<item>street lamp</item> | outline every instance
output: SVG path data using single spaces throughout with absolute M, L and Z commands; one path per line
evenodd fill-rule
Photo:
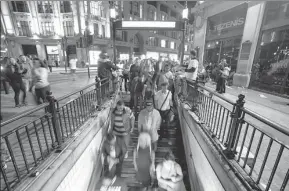
M 186 28 L 188 18 L 188 14 L 187 1 L 185 7 L 185 8 L 182 13 L 182 17 L 184 21 L 184 27 L 182 41 L 182 47 L 181 51 L 182 50 L 181 54 L 181 58 L 180 63 L 183 64 L 184 57 L 185 41 L 185 33 L 187 26 Z
M 115 26 L 114 22 L 116 18 L 116 11 L 113 5 L 112 7 L 111 5 L 110 10 L 111 26 L 111 35 L 113 42 L 113 61 L 115 65 L 116 63 L 116 53 L 115 38 Z

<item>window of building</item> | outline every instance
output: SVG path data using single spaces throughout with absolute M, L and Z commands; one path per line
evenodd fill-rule
M 31 27 L 31 22 L 29 21 L 30 22 L 26 21 L 18 21 L 17 23 L 17 27 L 19 32 L 19 36 L 25 36 L 30 37 L 32 36 Z
M 46 36 L 50 36 L 55 34 L 54 29 L 54 23 L 52 22 L 41 22 L 41 26 L 42 34 Z
M 73 21 L 64 21 L 63 24 L 64 30 L 64 34 L 67 36 L 74 36 L 74 30 Z
M 168 20 L 168 15 L 166 13 L 162 12 L 161 12 L 160 16 L 161 14 L 161 20 L 164 21 Z
M 97 1 L 91 1 L 90 3 L 91 7 L 90 5 L 90 11 L 92 15 L 100 15 L 100 9 L 99 2 Z
M 166 47 L 166 40 L 161 40 L 161 47 L 164 48 Z
M 149 37 L 148 40 L 148 45 L 150 46 L 154 46 L 155 45 L 154 40 L 155 42 L 155 37 Z
M 131 13 L 133 15 L 140 17 L 139 6 L 141 5 L 137 2 L 130 2 L 131 8 L 130 14 Z
M 122 31 L 122 40 L 126 42 L 128 41 L 128 35 L 127 31 Z
M 152 20 L 150 21 L 155 20 L 156 20 L 156 9 L 152 7 L 149 7 L 148 9 L 147 16 L 147 20 Z
M 67 13 L 72 12 L 72 10 L 71 1 L 60 1 L 60 12 L 63 13 Z
M 140 18 L 143 18 L 143 6 L 144 5 L 140 4 Z
M 12 7 L 14 12 L 29 12 L 29 10 L 28 5 L 26 1 L 12 1 L 11 4 L 12 2 Z
M 98 23 L 94 23 L 94 35 L 98 36 L 99 34 L 99 28 Z
M 106 25 L 102 25 L 102 35 L 104 39 L 106 37 L 105 26 Z
M 53 2 L 51 1 L 38 1 L 37 4 L 38 9 L 38 13 L 53 13 Z
M 188 51 L 188 45 L 185 45 L 185 51 Z
M 100 8 L 100 16 L 103 17 L 107 17 L 105 16 L 104 7 L 103 6 L 99 6 Z
M 175 42 L 171 42 L 170 47 L 171 49 L 175 49 Z

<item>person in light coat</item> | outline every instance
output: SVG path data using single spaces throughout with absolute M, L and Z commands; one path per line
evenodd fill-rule
M 152 99 L 148 99 L 146 103 L 146 108 L 140 111 L 138 118 L 138 131 L 139 133 L 143 132 L 147 132 L 151 135 L 152 147 L 152 148 L 155 152 L 157 148 L 157 142 L 159 137 L 158 132 L 158 131 L 160 128 L 161 122 L 161 118 L 160 114 L 158 110 L 154 109 L 153 105 L 153 101 Z

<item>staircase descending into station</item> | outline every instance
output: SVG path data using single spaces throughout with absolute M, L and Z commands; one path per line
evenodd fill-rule
M 178 162 L 181 166 L 183 171 L 184 177 L 184 182 L 187 189 L 188 190 L 190 190 L 190 186 L 188 174 L 186 170 L 187 168 L 183 144 L 181 130 L 178 120 L 173 121 L 175 122 L 170 123 L 169 129 L 170 139 L 172 141 L 172 145 L 170 145 L 169 146 L 167 137 L 163 138 L 163 139 L 158 141 L 158 142 L 155 161 L 155 165 L 156 167 L 158 163 L 162 161 L 165 154 L 169 149 L 173 152 L 176 158 L 176 162 Z M 128 151 L 128 158 L 125 159 L 123 165 L 121 176 L 122 177 L 127 179 L 127 184 L 129 188 L 133 188 L 130 190 L 136 190 L 142 186 L 136 181 L 135 177 L 136 173 L 135 172 L 133 162 L 133 151 L 135 147 L 136 149 L 138 139 L 138 135 L 137 124 L 138 112 L 136 116 L 135 115 L 136 120 L 134 130 L 132 134 L 131 133 L 131 138 L 130 145 Z M 125 96 L 124 101 L 127 106 L 129 105 L 129 101 L 128 97 L 130 96 Z

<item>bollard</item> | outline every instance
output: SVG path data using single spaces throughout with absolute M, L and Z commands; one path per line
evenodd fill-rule
M 59 122 L 59 118 L 57 113 L 56 106 L 55 107 L 56 100 L 52 94 L 52 92 L 47 91 L 47 99 L 49 102 L 49 112 L 51 113 L 52 117 L 52 124 L 56 140 L 57 144 L 57 148 L 60 149 L 62 145 L 62 140 L 60 127 Z
M 233 111 L 231 115 L 232 119 L 232 122 L 229 130 L 228 143 L 227 141 L 226 146 L 227 148 L 223 151 L 227 158 L 230 159 L 234 159 L 236 152 L 235 154 L 234 147 L 236 143 L 236 138 L 238 130 L 238 129 L 243 122 L 243 118 L 244 118 L 242 107 L 243 108 L 245 103 L 244 98 L 246 97 L 242 94 L 239 94 L 238 99 L 234 107 Z

